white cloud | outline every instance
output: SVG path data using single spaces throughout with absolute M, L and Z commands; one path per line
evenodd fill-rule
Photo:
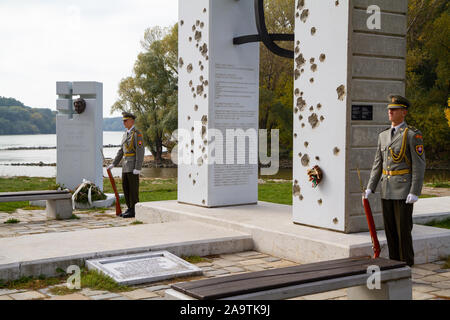
M 4 0 L 0 1 L 0 95 L 17 98 L 29 106 L 55 109 L 55 81 L 96 81 L 103 82 L 104 90 L 104 117 L 110 117 L 110 108 L 117 98 L 117 88 L 121 79 L 130 75 L 137 55 L 141 51 L 140 42 L 146 28 L 156 26 L 170 26 L 176 23 L 178 14 L 178 0 L 95 0 L 75 0 L 71 1 L 43 0 L 38 1 L 24 0 L 19 1 Z

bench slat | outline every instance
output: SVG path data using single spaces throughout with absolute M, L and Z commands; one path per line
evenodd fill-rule
M 70 193 L 66 194 L 44 195 L 36 195 L 9 197 L 0 197 L 0 202 L 21 202 L 25 201 L 46 200 L 58 200 L 71 199 L 71 196 L 72 197 Z
M 198 299 L 216 299 L 248 293 L 313 282 L 336 278 L 362 274 L 366 273 L 368 266 L 373 265 L 379 266 L 381 270 L 385 270 L 403 267 L 407 264 L 401 262 L 380 258 L 374 260 L 369 257 L 361 257 L 357 258 L 351 258 L 328 261 L 298 266 L 269 270 L 218 278 L 201 280 L 171 285 L 176 290 Z
M 65 190 L 47 190 L 43 191 L 30 191 L 10 192 L 4 192 L 0 193 L 0 197 L 17 196 L 35 195 L 54 194 L 68 194 L 69 192 Z

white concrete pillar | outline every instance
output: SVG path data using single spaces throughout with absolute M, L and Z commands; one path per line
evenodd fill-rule
M 179 0 L 179 89 L 178 119 L 179 135 L 178 164 L 178 202 L 209 207 L 257 203 L 257 185 L 258 169 L 257 158 L 259 82 L 259 43 L 233 45 L 233 37 L 257 33 L 252 1 L 220 0 Z M 230 136 L 227 140 L 227 129 L 242 129 L 248 136 L 245 146 Z M 223 138 L 216 137 L 213 129 L 217 129 Z M 244 135 L 242 131 L 238 136 L 242 139 Z M 213 155 L 217 162 L 213 163 Z

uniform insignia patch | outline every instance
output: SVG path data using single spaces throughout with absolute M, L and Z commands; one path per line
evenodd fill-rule
M 421 156 L 424 152 L 424 150 L 423 145 L 417 145 L 416 147 L 416 151 L 419 156 Z
M 142 146 L 142 141 L 138 141 L 138 145 L 141 146 Z

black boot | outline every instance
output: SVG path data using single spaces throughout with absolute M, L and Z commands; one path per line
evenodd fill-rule
M 135 209 L 133 208 L 131 208 L 128 213 L 123 214 L 123 216 L 121 217 L 126 218 L 134 218 L 135 216 Z
M 126 208 L 128 209 L 123 213 L 120 214 L 119 217 L 123 217 L 125 215 L 129 214 L 130 210 L 130 208 Z

